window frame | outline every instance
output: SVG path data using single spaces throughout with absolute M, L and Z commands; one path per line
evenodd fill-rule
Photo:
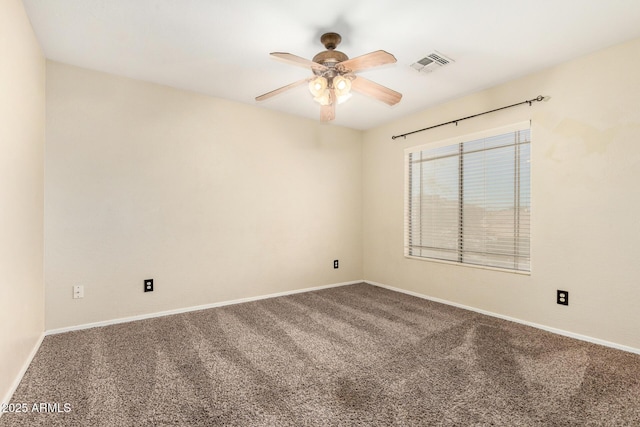
M 463 143 L 523 130 L 529 130 L 530 134 L 530 141 L 529 145 L 530 155 L 529 159 L 532 164 L 533 144 L 533 133 L 531 121 L 527 120 L 509 125 L 457 136 L 447 139 L 404 148 L 404 223 L 403 227 L 404 239 L 404 257 L 410 259 L 438 263 L 454 265 L 465 267 L 497 271 L 523 275 L 530 275 L 533 270 L 532 251 L 533 243 L 532 222 L 529 223 L 529 270 L 519 270 L 514 268 L 510 268 L 470 263 L 418 256 L 410 254 L 410 246 L 409 242 L 410 238 L 409 229 L 410 219 L 411 182 L 409 154 Z M 532 215 L 531 209 L 533 196 L 533 189 L 532 180 L 533 172 L 530 168 L 529 177 L 529 182 L 530 196 L 529 201 L 530 211 L 530 215 Z

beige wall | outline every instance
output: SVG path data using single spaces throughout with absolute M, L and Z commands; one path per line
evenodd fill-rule
M 640 40 L 635 40 L 530 76 L 460 99 L 365 133 L 363 149 L 364 274 L 366 279 L 526 321 L 640 349 L 640 191 Z M 403 258 L 403 149 L 528 119 L 532 119 L 532 275 L 526 276 Z M 519 107 L 462 122 L 457 126 L 447 126 L 392 141 L 391 136 L 533 98 L 540 94 L 552 96 L 549 102 Z M 556 305 L 556 288 L 570 291 L 570 307 Z
M 3 403 L 13 389 L 14 383 L 44 331 L 43 240 L 43 165 L 45 110 L 45 61 L 20 0 L 3 0 L 0 4 L 0 293 L 0 397 Z
M 362 133 L 241 104 L 56 63 L 47 62 L 47 129 L 45 223 L 46 329 L 52 329 L 205 304 L 362 279 L 361 192 Z M 72 285 L 84 285 L 85 299 L 72 300 Z M 143 294 L 143 279 L 154 278 L 155 292 Z M 333 270 L 333 259 L 340 259 L 340 269 Z
M 634 284 L 640 268 L 634 258 L 640 235 L 640 204 L 634 188 L 640 173 L 638 87 L 640 40 L 636 40 L 432 109 L 363 134 L 204 96 L 53 63 L 48 65 L 48 127 L 46 225 L 47 329 L 55 328 L 339 282 L 366 279 L 527 321 L 640 349 L 637 327 L 640 292 Z M 403 148 L 530 119 L 533 123 L 533 273 L 527 276 L 406 259 L 403 255 Z M 394 141 L 389 136 L 538 96 L 551 95 L 551 101 L 500 112 Z M 571 305 L 565 308 L 555 304 L 555 289 L 570 290 Z M 140 291 L 143 278 L 154 277 L 157 291 L 146 295 Z M 71 300 L 71 285 L 85 285 L 85 299 Z M 341 260 L 341 269 L 333 270 L 330 264 L 335 257 Z

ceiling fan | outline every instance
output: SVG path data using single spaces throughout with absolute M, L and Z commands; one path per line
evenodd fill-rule
M 272 97 L 292 88 L 308 83 L 310 92 L 314 96 L 314 100 L 321 105 L 320 116 L 320 121 L 330 121 L 334 119 L 336 104 L 348 99 L 352 90 L 379 100 L 389 105 L 394 105 L 400 101 L 402 94 L 355 74 L 360 71 L 377 66 L 394 63 L 396 59 L 393 55 L 383 50 L 376 51 L 351 59 L 345 54 L 335 49 L 342 39 L 338 33 L 329 32 L 322 35 L 320 39 L 326 50 L 315 55 L 312 61 L 289 53 L 275 52 L 269 54 L 290 64 L 312 69 L 313 76 L 293 83 L 256 97 L 256 101 L 261 101 Z

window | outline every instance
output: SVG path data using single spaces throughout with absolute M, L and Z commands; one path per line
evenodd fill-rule
M 409 257 L 425 258 L 526 272 L 530 272 L 530 217 L 531 211 L 530 188 L 530 130 L 527 122 L 526 127 L 522 125 L 514 127 L 507 132 L 503 130 L 486 135 L 463 138 L 443 144 L 410 148 L 405 151 L 406 171 L 405 241 L 405 255 Z

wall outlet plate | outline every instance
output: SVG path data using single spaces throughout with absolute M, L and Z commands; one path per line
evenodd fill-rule
M 568 306 L 569 304 L 569 296 L 568 291 L 561 290 L 557 290 L 557 304 Z
M 73 298 L 75 299 L 79 299 L 84 297 L 84 289 L 83 285 L 75 285 L 73 288 Z
M 144 292 L 152 292 L 153 290 L 153 279 L 146 279 L 144 282 Z
M 339 267 L 339 260 L 334 260 L 333 263 L 333 267 L 334 269 L 338 269 Z

